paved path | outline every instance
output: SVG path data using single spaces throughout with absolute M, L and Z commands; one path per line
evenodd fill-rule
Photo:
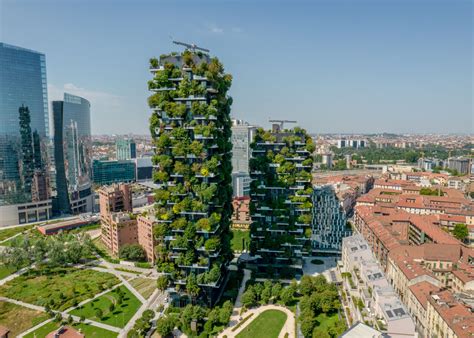
M 45 308 L 41 306 L 36 305 L 4 297 L 0 297 L 0 301 L 3 301 L 11 303 L 31 309 L 37 311 L 45 312 Z M 88 324 L 108 330 L 114 332 L 120 332 L 120 328 L 119 328 L 102 323 L 87 319 L 83 322 Z M 51 321 L 52 320 L 50 320 L 43 322 L 19 335 L 19 337 L 22 337 Z M 56 313 L 61 313 L 63 317 L 67 318 L 70 314 L 66 311 L 61 312 L 52 310 Z M 72 318 L 76 321 L 80 322 L 80 317 L 72 315 Z M 86 300 L 89 301 L 90 299 Z
M 108 270 L 107 272 L 114 274 L 117 278 L 119 278 L 126 287 L 143 303 L 146 302 L 146 301 L 142 295 L 134 288 L 131 285 L 119 272 L 114 269 L 113 265 L 103 259 L 98 255 L 95 256 L 102 262 L 102 264 L 106 266 Z
M 120 332 L 118 336 L 118 338 L 125 338 L 127 337 L 127 333 L 132 329 L 135 324 L 136 320 L 138 320 L 142 315 L 145 310 L 150 309 L 155 302 L 160 293 L 162 293 L 160 290 L 156 289 L 146 302 L 145 301 L 142 305 L 126 325 Z
M 14 238 L 19 236 L 23 234 L 21 231 L 20 233 L 18 233 L 12 236 L 1 241 L 0 240 L 0 244 L 2 244 L 11 240 Z
M 233 310 L 228 326 L 233 326 L 237 324 L 239 320 L 242 306 L 241 299 L 243 292 L 244 294 L 246 284 L 247 282 L 251 277 L 251 270 L 245 269 L 244 270 L 244 276 L 242 280 L 234 306 Z
M 257 308 L 251 309 L 245 312 L 241 317 L 244 318 L 253 313 L 252 317 L 248 320 L 240 327 L 234 331 L 232 331 L 232 327 L 228 327 L 222 332 L 217 336 L 221 338 L 225 336 L 229 337 L 234 337 L 246 328 L 258 315 L 267 310 L 278 310 L 284 312 L 287 316 L 285 323 L 279 335 L 279 338 L 283 338 L 287 332 L 289 337 L 293 338 L 296 336 L 295 329 L 295 317 L 294 313 L 285 307 L 281 306 L 273 305 L 265 305 Z
M 1 280 L 0 281 L 0 286 L 3 285 L 9 281 L 23 274 L 29 270 L 30 269 L 35 267 L 35 265 L 31 265 L 33 266 L 28 266 L 21 269 L 15 272 Z

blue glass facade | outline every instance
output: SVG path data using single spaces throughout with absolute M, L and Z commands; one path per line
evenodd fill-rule
M 91 138 L 90 105 L 89 101 L 81 97 L 66 93 L 65 92 L 63 101 L 53 101 L 54 140 L 56 173 L 57 199 L 54 210 L 59 213 L 80 212 L 92 211 L 92 197 L 89 200 L 79 201 L 91 195 L 92 175 L 92 168 L 91 161 L 92 155 Z
M 29 202 L 48 198 L 48 189 L 46 181 L 47 161 L 46 144 L 49 134 L 49 123 L 45 55 L 35 51 L 0 43 L 0 206 Z M 38 186 L 42 186 L 42 191 L 38 192 Z
M 128 182 L 132 182 L 136 180 L 135 173 L 135 162 L 127 160 L 119 161 L 107 161 L 93 160 L 93 180 L 95 184 L 101 185 L 105 185 L 115 183 Z

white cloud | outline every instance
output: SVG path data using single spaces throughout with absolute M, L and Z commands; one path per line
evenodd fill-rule
M 224 33 L 224 29 L 220 27 L 215 24 L 208 24 L 207 27 L 208 31 L 214 34 L 222 34 Z
M 116 126 L 116 121 L 120 121 L 126 114 L 124 106 L 125 102 L 124 98 L 120 96 L 111 93 L 79 87 L 71 83 L 66 83 L 65 85 L 59 86 L 52 84 L 48 84 L 48 98 L 50 101 L 57 100 L 63 100 L 64 94 L 65 92 L 82 97 L 90 102 L 91 106 L 92 133 L 112 132 L 120 126 Z
M 96 106 L 99 107 L 101 106 L 116 107 L 120 106 L 121 102 L 121 97 L 117 95 L 105 92 L 87 89 L 79 87 L 71 83 L 67 83 L 60 87 L 53 84 L 48 84 L 48 92 L 49 100 L 62 100 L 65 92 L 82 97 L 90 101 L 92 107 Z

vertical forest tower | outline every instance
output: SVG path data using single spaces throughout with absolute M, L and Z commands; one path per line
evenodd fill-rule
M 225 74 L 223 66 L 217 59 L 191 48 L 181 53 L 170 53 L 150 60 L 150 69 L 154 77 L 148 84 L 152 94 L 148 101 L 153 111 L 150 121 L 150 129 L 155 148 L 153 180 L 161 187 L 156 191 L 153 231 L 156 261 L 159 271 L 167 273 L 174 289 L 173 298 L 182 305 L 190 301 L 213 305 L 218 298 L 226 280 L 226 267 L 231 257 L 229 228 L 232 208 L 231 161 L 231 130 L 230 107 L 232 100 L 227 94 L 232 82 L 231 74 Z

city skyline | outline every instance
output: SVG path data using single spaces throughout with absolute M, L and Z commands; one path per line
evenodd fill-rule
M 90 11 L 91 2 L 57 2 L 3 1 L 0 10 L 1 16 L 0 39 L 5 42 L 45 53 L 48 66 L 48 101 L 61 99 L 64 91 L 83 97 L 91 102 L 92 134 L 147 134 L 150 112 L 146 105 L 146 80 L 149 75 L 147 64 L 149 56 L 158 54 L 160 50 L 173 48 L 172 38 L 202 45 L 226 60 L 226 70 L 234 75 L 232 116 L 257 125 L 268 126 L 268 118 L 293 117 L 311 133 L 473 133 L 472 98 L 471 1 L 408 2 L 388 1 L 382 4 L 366 1 L 300 2 L 295 6 L 282 2 L 270 8 L 266 3 L 233 2 L 219 3 L 208 1 L 197 5 L 186 1 L 176 5 L 166 2 L 159 6 L 149 2 L 140 2 L 134 6 L 121 2 L 113 6 L 107 0 L 94 5 L 94 10 Z M 163 15 L 151 24 L 155 7 Z M 200 9 L 206 14 L 198 19 L 191 14 Z M 87 27 L 77 20 L 87 14 Z M 106 14 L 108 18 L 106 28 L 100 19 Z M 309 55 L 310 59 L 298 59 L 298 55 Z M 56 24 L 61 24 L 62 31 L 55 30 Z M 14 20 L 21 13 L 23 20 Z M 55 20 L 48 20 L 54 12 Z M 171 20 L 179 15 L 182 20 Z

